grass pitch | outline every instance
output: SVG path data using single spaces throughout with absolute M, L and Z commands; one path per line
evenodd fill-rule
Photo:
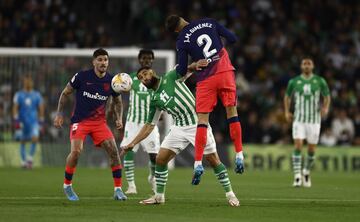
M 209 222 L 242 221 L 340 221 L 358 221 L 360 217 L 360 175 L 356 173 L 324 173 L 314 172 L 312 176 L 313 188 L 291 188 L 292 176 L 291 172 L 259 171 L 248 171 L 243 175 L 235 175 L 230 168 L 229 170 L 233 188 L 241 202 L 241 207 L 233 208 L 227 205 L 223 190 L 216 179 L 211 169 L 206 169 L 205 173 L 199 186 L 190 185 L 192 169 L 178 169 L 169 171 L 169 179 L 166 191 L 166 205 L 146 206 L 138 205 L 139 201 L 150 196 L 151 192 L 147 179 L 148 169 L 136 169 L 136 181 L 139 194 L 133 196 L 129 196 L 129 200 L 122 202 L 112 200 L 113 189 L 110 169 L 99 169 L 79 168 L 73 177 L 74 188 L 81 200 L 77 202 L 71 202 L 66 199 L 62 191 L 64 168 L 40 168 L 30 171 L 12 168 L 0 168 L 0 221 L 48 221 L 52 222 L 61 221 L 148 221 L 166 222 L 181 221 L 205 221 Z M 126 188 L 126 180 L 123 187 Z

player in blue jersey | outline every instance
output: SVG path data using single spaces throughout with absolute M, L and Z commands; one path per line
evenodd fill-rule
M 30 75 L 23 78 L 23 89 L 15 93 L 13 101 L 13 111 L 14 127 L 16 131 L 16 139 L 20 140 L 20 145 L 21 163 L 22 167 L 30 169 L 32 168 L 33 160 L 39 138 L 40 127 L 42 127 L 44 120 L 44 109 L 43 100 L 41 94 L 37 91 L 33 89 L 33 81 Z M 26 148 L 26 142 L 31 141 L 29 155 L 27 155 Z
M 63 114 L 64 106 L 70 95 L 76 90 L 76 105 L 71 120 L 70 133 L 71 151 L 66 160 L 66 165 L 64 183 L 64 191 L 68 199 L 72 201 L 80 200 L 72 187 L 72 178 L 75 171 L 78 159 L 83 149 L 83 142 L 86 136 L 90 136 L 96 146 L 103 148 L 109 156 L 112 170 L 112 174 L 114 182 L 114 200 L 126 200 L 127 198 L 123 193 L 122 189 L 121 172 L 122 167 L 115 140 L 111 131 L 107 125 L 105 116 L 106 110 L 106 103 L 110 95 L 113 99 L 116 120 L 115 123 L 118 130 L 122 129 L 122 104 L 121 95 L 114 92 L 111 86 L 112 77 L 107 71 L 109 61 L 108 52 L 101 48 L 94 51 L 92 63 L 95 68 L 88 70 L 79 72 L 74 75 L 62 92 L 58 103 L 57 114 L 54 120 L 55 127 L 61 128 L 64 120 Z
M 178 62 L 177 72 L 181 75 L 186 75 L 189 55 L 194 62 L 205 58 L 210 64 L 205 68 L 196 72 L 197 85 L 196 86 L 196 112 L 198 116 L 198 124 L 196 132 L 194 174 L 192 184 L 196 185 L 199 184 L 201 176 L 204 170 L 202 166 L 202 158 L 207 139 L 207 130 L 209 123 L 209 114 L 213 109 L 217 103 L 217 97 L 220 97 L 226 109 L 227 119 L 229 126 L 230 136 L 234 144 L 236 153 L 235 166 L 235 173 L 244 173 L 244 165 L 242 149 L 242 134 L 241 127 L 236 108 L 237 100 L 234 68 L 232 65 L 227 52 L 222 43 L 222 37 L 226 39 L 228 43 L 235 43 L 237 39 L 236 35 L 231 32 L 215 20 L 210 18 L 195 20 L 191 22 L 186 21 L 177 15 L 171 15 L 166 20 L 165 26 L 168 31 L 179 33 L 176 43 Z

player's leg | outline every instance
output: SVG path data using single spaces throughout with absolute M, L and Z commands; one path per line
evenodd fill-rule
M 242 174 L 244 171 L 244 160 L 242 144 L 242 132 L 241 125 L 239 120 L 236 106 L 226 106 L 227 120 L 229 127 L 230 137 L 234 145 L 236 154 L 235 163 L 235 172 L 238 173 Z
M 202 164 L 202 159 L 204 151 L 207 141 L 207 134 L 209 122 L 209 114 L 213 109 L 216 105 L 217 101 L 217 93 L 216 82 L 213 81 L 213 77 L 208 77 L 210 78 L 204 80 L 197 83 L 196 90 L 196 110 L 198 118 L 198 123 L 195 135 L 195 145 L 194 143 L 195 151 L 195 156 L 194 171 L 193 175 L 192 184 L 196 185 L 200 182 L 200 178 L 204 170 Z
M 100 145 L 107 153 L 109 157 L 112 174 L 114 182 L 114 199 L 117 200 L 126 200 L 127 198 L 122 191 L 122 177 L 121 173 L 122 167 L 120 158 L 119 154 L 114 138 L 110 138 L 103 141 Z
M 306 134 L 308 145 L 307 155 L 304 162 L 304 167 L 302 172 L 303 186 L 306 187 L 311 187 L 311 182 L 310 173 L 315 161 L 315 152 L 317 144 L 319 140 L 320 130 L 320 124 L 307 124 L 306 128 L 307 136 Z
M 77 195 L 74 191 L 72 187 L 72 183 L 73 175 L 75 172 L 78 161 L 78 160 L 83 149 L 83 139 L 72 139 L 71 142 L 71 150 L 69 154 L 66 159 L 65 175 L 63 188 L 66 195 L 68 199 L 72 201 L 76 201 L 79 200 L 78 196 Z
M 22 168 L 26 169 L 27 165 L 26 164 L 26 142 L 25 140 L 21 140 L 20 143 L 20 147 L 19 151 L 20 150 L 21 166 Z
M 39 135 L 40 129 L 39 131 L 39 126 L 38 124 L 34 124 L 32 127 L 31 132 L 31 141 L 29 155 L 27 159 L 27 166 L 30 170 L 32 168 L 33 164 L 33 159 L 36 152 L 36 148 L 39 140 Z
M 150 184 L 155 194 L 156 189 L 155 172 L 156 158 L 158 151 L 159 153 L 160 145 L 160 137 L 159 132 L 157 126 L 155 126 L 153 130 L 148 137 L 143 140 L 140 144 L 144 151 L 148 153 L 149 157 L 149 172 L 148 181 Z
M 221 184 L 225 191 L 226 196 L 228 200 L 228 203 L 232 206 L 238 206 L 241 204 L 240 203 L 233 191 L 226 167 L 225 166 L 220 160 L 217 153 L 215 152 L 213 153 L 205 154 L 205 157 L 208 162 L 213 169 L 216 176 L 220 184 Z
M 227 120 L 229 128 L 230 137 L 234 145 L 235 150 L 236 154 L 235 165 L 235 172 L 240 174 L 244 172 L 244 160 L 242 149 L 243 151 L 242 142 L 242 130 L 240 122 L 237 111 L 237 100 L 235 79 L 235 75 L 234 71 L 228 71 L 216 75 L 218 84 L 218 94 L 226 110 Z
M 128 188 L 127 189 L 126 194 L 135 194 L 138 192 L 137 191 L 135 183 L 135 164 L 134 159 L 137 149 L 138 151 L 139 145 L 136 145 L 133 150 L 127 152 L 124 157 L 124 168 L 126 180 L 128 184 Z M 120 146 L 126 145 L 131 142 L 133 138 L 137 133 L 139 129 L 138 125 L 131 122 L 127 122 L 125 128 L 124 134 L 124 138 Z
M 305 128 L 305 124 L 303 123 L 297 122 L 293 122 L 292 129 L 292 135 L 294 142 L 294 150 L 292 156 L 292 164 L 293 168 L 294 178 L 293 187 L 297 187 L 301 186 L 302 182 L 301 177 L 301 167 L 302 159 L 301 150 L 303 145 L 303 141 L 306 137 Z
M 175 157 L 176 153 L 171 149 L 164 148 L 160 148 L 160 150 L 156 158 L 155 174 L 156 188 L 155 195 L 145 200 L 139 202 L 142 204 L 158 204 L 165 203 L 165 193 L 166 185 L 168 178 L 168 163 L 171 159 Z

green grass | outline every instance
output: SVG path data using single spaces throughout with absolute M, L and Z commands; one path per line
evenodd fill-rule
M 111 199 L 113 190 L 110 169 L 97 169 L 79 168 L 74 177 L 74 187 L 80 198 L 80 202 L 70 202 L 66 200 L 62 192 L 63 168 L 40 168 L 28 171 L 12 168 L 0 168 L 0 221 L 48 221 L 52 222 L 61 221 L 158 221 L 205 221 L 210 222 L 245 221 L 357 221 L 360 217 L 360 175 L 355 173 L 313 173 L 313 188 L 291 188 L 292 176 L 291 172 L 257 171 L 247 172 L 243 175 L 230 174 L 234 190 L 241 202 L 239 209 L 228 206 L 222 189 L 216 180 L 211 170 L 207 169 L 199 186 L 190 186 L 191 169 L 177 169 L 169 172 L 169 178 L 165 205 L 143 206 L 137 203 L 143 198 L 147 198 L 151 193 L 150 187 L 147 183 L 147 169 L 136 169 L 136 176 L 139 195 L 131 196 L 127 202 L 118 202 Z

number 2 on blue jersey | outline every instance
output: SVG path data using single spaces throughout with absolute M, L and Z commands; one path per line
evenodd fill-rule
M 211 44 L 212 46 L 212 41 L 208 34 L 201 34 L 197 39 L 197 43 L 199 47 L 203 45 L 205 42 L 205 45 L 203 49 L 203 53 L 206 59 L 210 57 L 216 53 L 217 53 L 217 50 L 215 49 L 210 50 Z

